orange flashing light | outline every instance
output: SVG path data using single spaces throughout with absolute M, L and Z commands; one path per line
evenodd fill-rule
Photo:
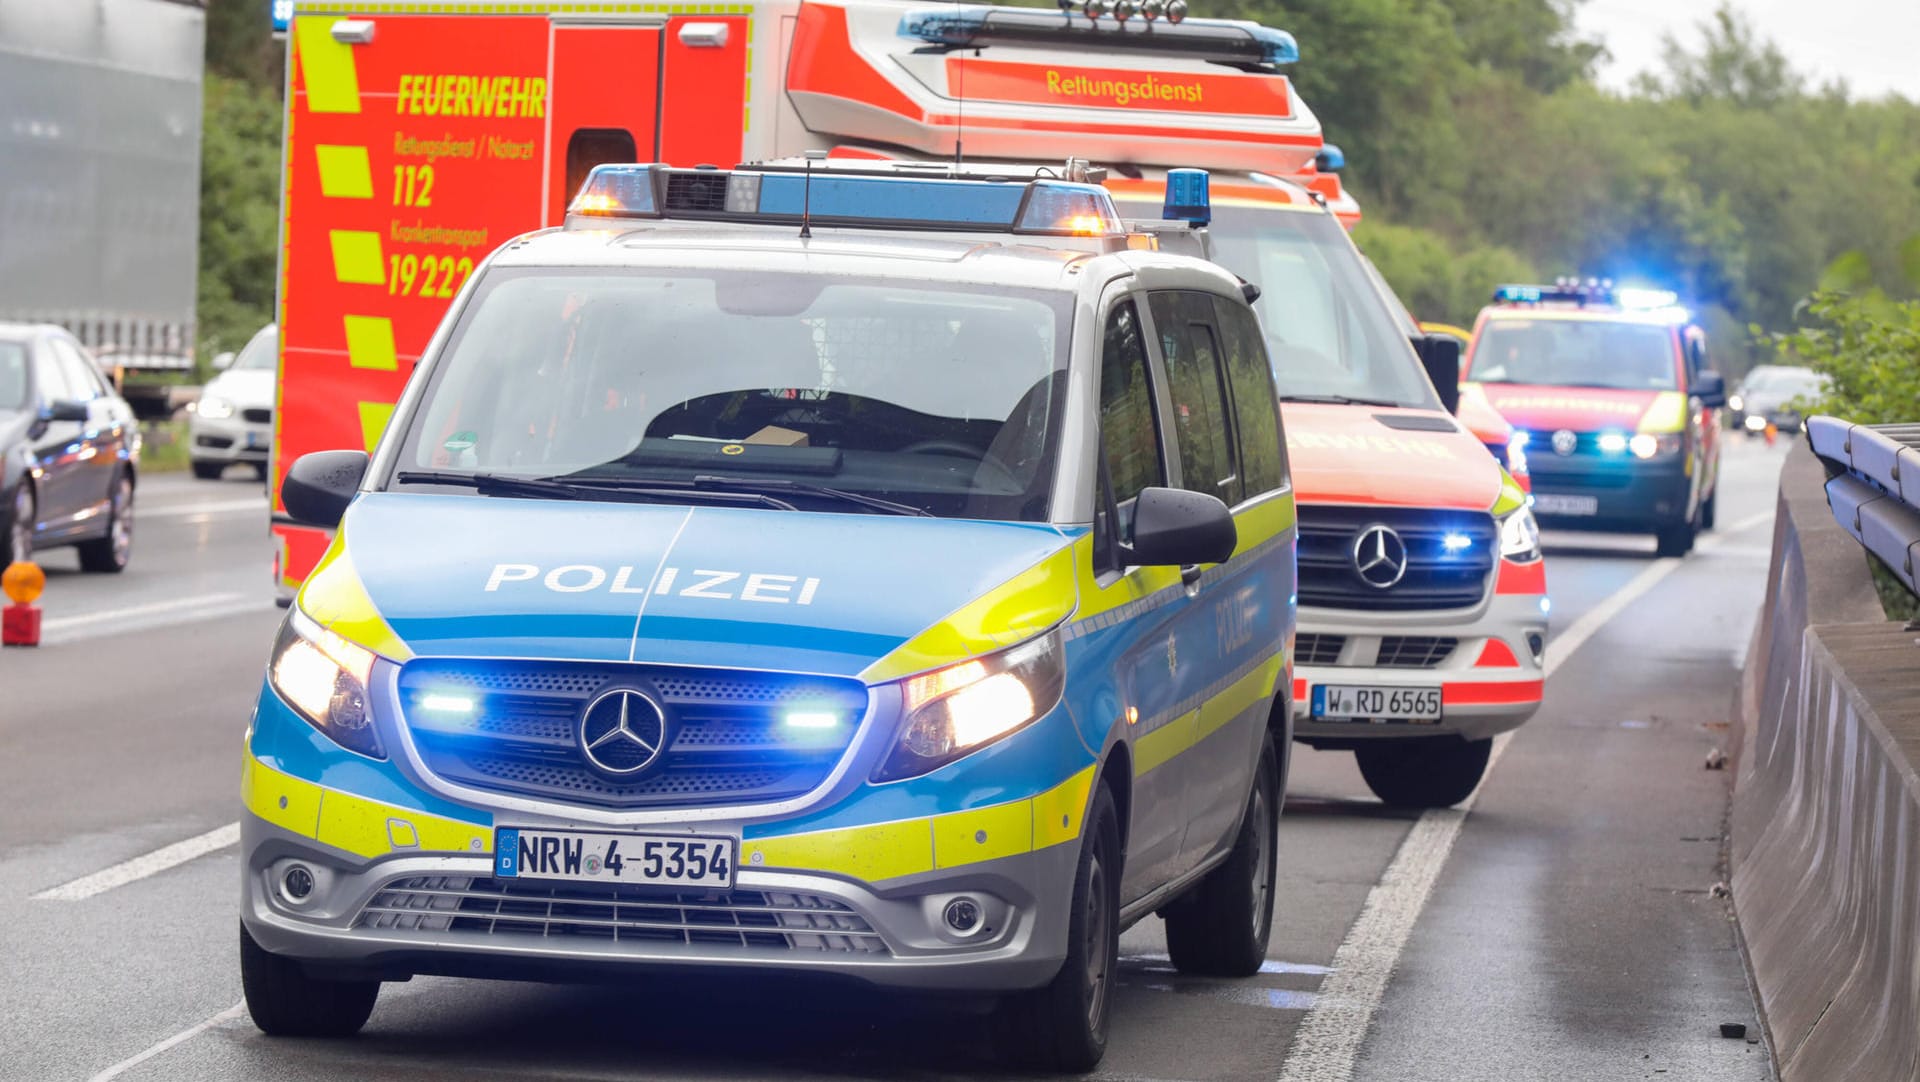
M 1094 215 L 1075 215 L 1068 220 L 1068 228 L 1073 235 L 1082 236 L 1102 236 L 1107 234 L 1109 230 L 1109 225 L 1104 218 Z
M 31 604 L 41 596 L 45 585 L 45 573 L 35 563 L 17 561 L 10 564 L 0 576 L 0 587 L 9 599 L 18 604 Z
M 621 208 L 617 200 L 611 196 L 603 193 L 588 193 L 580 196 L 573 208 L 574 213 L 594 215 L 599 214 L 610 214 L 618 212 Z

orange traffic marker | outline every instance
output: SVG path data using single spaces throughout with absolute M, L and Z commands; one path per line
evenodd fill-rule
M 1770 421 L 1766 425 L 1764 431 L 1765 441 L 1768 447 L 1773 447 L 1776 443 L 1778 432 L 1777 426 Z
M 0 646 L 38 646 L 40 637 L 41 611 L 34 603 L 44 590 L 45 574 L 37 565 L 29 562 L 13 562 L 0 575 L 0 588 L 13 603 L 0 610 Z

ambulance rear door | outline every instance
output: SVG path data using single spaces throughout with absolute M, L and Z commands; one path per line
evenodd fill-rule
M 487 254 L 514 235 L 562 221 L 565 207 L 591 166 L 608 161 L 735 164 L 744 139 L 749 8 L 717 5 L 422 4 L 369 12 L 319 3 L 297 8 L 291 30 L 280 281 L 280 372 L 273 463 L 277 582 L 296 587 L 325 551 L 329 532 L 296 525 L 285 514 L 278 486 L 292 460 L 314 450 L 374 447 L 415 364 L 454 297 Z M 669 95 L 676 111 L 662 115 Z

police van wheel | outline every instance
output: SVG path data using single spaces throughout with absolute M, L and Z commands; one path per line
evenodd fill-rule
M 1696 532 L 1693 522 L 1688 521 L 1661 527 L 1656 533 L 1656 554 L 1660 557 L 1680 557 L 1685 555 L 1693 548 Z
M 1180 972 L 1206 976 L 1243 977 L 1257 973 L 1264 962 L 1271 929 L 1277 858 L 1277 828 L 1280 799 L 1278 775 L 1271 737 L 1267 738 L 1236 843 L 1228 858 L 1165 912 L 1165 928 L 1170 959 Z
M 1355 750 L 1359 769 L 1372 792 L 1388 805 L 1411 808 L 1437 808 L 1453 806 L 1471 794 L 1482 780 L 1489 762 L 1493 740 L 1466 740 L 1456 737 L 1432 737 L 1415 739 L 1371 741 Z
M 299 962 L 270 953 L 255 942 L 243 925 L 240 930 L 241 974 L 246 1005 L 258 1029 L 271 1036 L 310 1037 L 347 1037 L 359 1032 L 369 1017 L 380 989 L 378 980 L 328 981 L 309 976 Z
M 1045 986 L 1004 997 L 994 1017 L 996 1042 L 1002 1058 L 1040 1070 L 1077 1073 L 1092 1070 L 1103 1057 L 1107 1041 L 1111 996 L 1118 962 L 1119 886 L 1122 860 L 1117 813 L 1112 796 L 1103 783 L 1095 796 L 1071 896 L 1068 954 L 1058 974 Z

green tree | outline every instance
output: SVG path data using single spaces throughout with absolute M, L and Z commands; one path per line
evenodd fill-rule
M 280 102 L 274 91 L 240 80 L 209 72 L 205 85 L 205 120 L 202 152 L 200 261 L 197 309 L 203 356 L 241 346 L 252 333 L 274 318 L 280 191 Z

